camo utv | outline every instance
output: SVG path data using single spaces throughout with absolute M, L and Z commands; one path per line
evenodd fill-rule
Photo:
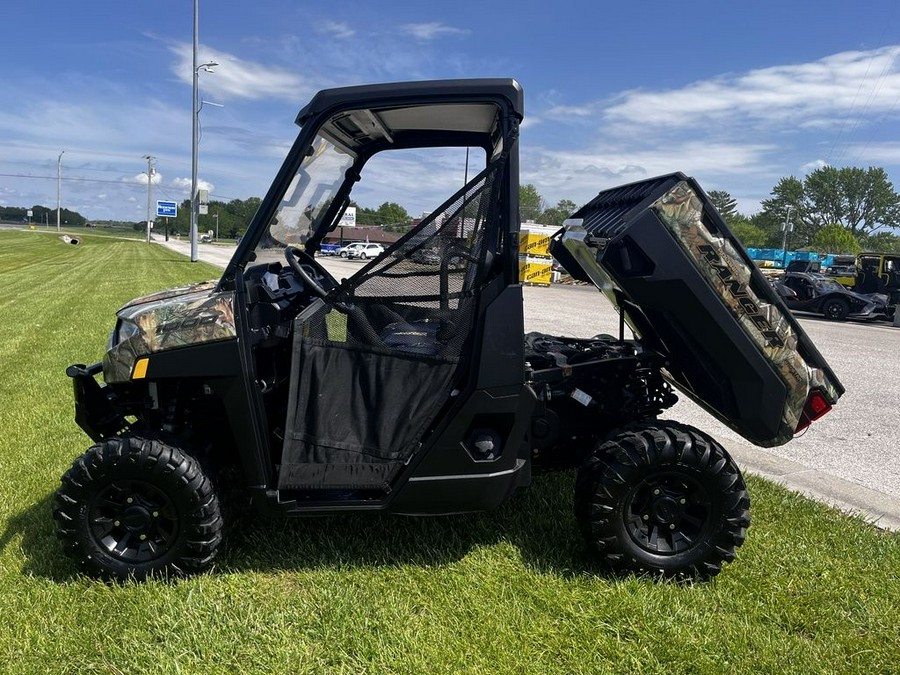
M 602 192 L 574 214 L 552 241 L 553 254 L 573 276 L 594 284 L 620 311 L 619 333 L 586 340 L 523 332 L 523 293 L 518 264 L 519 129 L 524 112 L 522 89 L 511 79 L 399 83 L 324 90 L 298 114 L 299 135 L 222 277 L 212 284 L 170 291 L 133 301 L 120 310 L 102 363 L 71 366 L 77 422 L 96 443 L 63 476 L 53 513 L 65 551 L 85 573 L 116 579 L 200 572 L 212 564 L 223 534 L 218 491 L 244 492 L 263 514 L 307 515 L 353 511 L 384 511 L 402 514 L 444 514 L 495 509 L 546 468 L 578 470 L 573 507 L 587 546 L 611 569 L 705 578 L 717 574 L 745 539 L 750 501 L 739 470 L 722 446 L 702 431 L 657 418 L 682 391 L 754 444 L 780 445 L 828 411 L 844 391 L 837 379 L 692 179 L 676 173 Z M 344 280 L 333 279 L 314 256 L 367 176 L 368 161 L 381 153 L 426 148 L 472 148 L 484 158 L 482 169 L 384 253 Z M 625 339 L 626 322 L 636 338 Z

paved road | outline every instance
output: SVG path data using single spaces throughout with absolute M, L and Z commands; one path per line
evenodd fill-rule
M 788 445 L 769 449 L 755 448 L 685 397 L 665 415 L 695 426 L 719 438 L 744 468 L 786 484 L 793 489 L 848 510 L 858 512 L 886 527 L 900 530 L 900 340 L 900 329 L 886 324 L 836 323 L 814 318 L 801 318 L 801 323 L 848 390 L 834 410 Z M 618 332 L 618 317 L 610 304 L 593 287 L 556 285 L 549 287 L 525 287 L 525 330 L 580 337 Z M 221 266 L 226 265 L 235 247 L 199 244 L 199 259 Z M 337 278 L 349 277 L 363 263 L 322 257 L 323 265 Z M 189 256 L 188 242 L 159 242 Z

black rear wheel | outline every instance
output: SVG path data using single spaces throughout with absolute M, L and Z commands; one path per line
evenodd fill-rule
M 56 493 L 53 514 L 58 526 L 57 532 L 67 554 L 88 574 L 108 579 L 143 579 L 152 575 L 166 576 L 201 572 L 212 563 L 222 536 L 222 522 L 217 498 L 212 485 L 194 458 L 161 441 L 127 437 L 110 439 L 94 446 L 78 459 L 62 478 L 62 485 Z
M 749 523 L 749 496 L 739 469 L 721 445 L 695 429 L 667 422 L 655 422 L 650 425 L 621 432 L 600 445 L 579 470 L 576 486 L 576 517 L 589 546 L 610 569 L 623 572 L 646 572 L 675 577 L 709 578 L 719 573 L 723 563 L 734 559 L 736 548 L 743 543 Z

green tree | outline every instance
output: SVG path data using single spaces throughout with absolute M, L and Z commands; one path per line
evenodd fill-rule
M 718 190 L 714 190 L 707 193 L 717 211 L 730 226 L 739 219 L 744 219 L 737 211 L 737 201 L 726 191 Z
M 791 248 L 812 245 L 818 231 L 826 225 L 837 224 L 845 227 L 859 240 L 879 229 L 900 226 L 900 197 L 894 189 L 883 169 L 875 167 L 864 169 L 852 167 L 838 168 L 827 166 L 812 172 L 802 181 L 794 177 L 782 178 L 772 191 L 772 198 L 762 201 L 763 211 L 771 221 L 782 223 L 787 219 L 789 209 L 794 228 L 789 240 Z
M 900 236 L 887 232 L 879 232 L 862 238 L 861 246 L 864 250 L 879 253 L 900 253 Z
M 778 220 L 776 215 L 763 211 L 759 211 L 748 218 L 750 224 L 765 233 L 765 241 L 763 246 L 773 248 L 777 248 L 781 247 L 783 239 L 782 222 Z
M 360 226 L 370 226 L 379 224 L 378 215 L 376 210 L 371 208 L 357 206 L 357 212 L 356 223 Z M 349 205 L 356 205 L 352 201 Z
M 772 198 L 762 201 L 762 212 L 771 245 L 779 247 L 783 244 L 783 227 L 789 218 L 793 229 L 789 236 L 789 249 L 810 245 L 818 227 L 809 213 L 809 205 L 805 197 L 803 182 L 795 177 L 781 178 L 772 191 Z
M 410 217 L 405 208 L 394 202 L 385 202 L 379 206 L 375 213 L 378 220 L 378 224 L 405 224 L 410 221 Z
M 828 224 L 819 229 L 814 238 L 813 244 L 816 250 L 822 253 L 855 254 L 859 253 L 861 249 L 858 241 L 851 231 L 847 228 L 838 224 Z
M 738 238 L 745 247 L 765 247 L 768 241 L 768 235 L 766 231 L 755 225 L 749 220 L 742 217 L 734 218 L 729 224 L 732 231 Z
M 542 224 L 554 226 L 561 226 L 564 220 L 579 208 L 576 203 L 567 199 L 562 199 L 556 205 L 545 210 L 541 215 L 539 219 Z
M 811 216 L 820 227 L 830 224 L 841 224 L 857 237 L 869 234 L 884 227 L 895 227 L 900 225 L 900 198 L 882 168 L 870 167 L 865 170 L 855 167 L 838 168 L 826 166 L 809 174 L 804 182 L 805 195 L 810 205 Z
M 537 222 L 544 211 L 544 201 L 534 185 L 529 183 L 525 185 L 520 185 L 519 192 L 519 214 L 521 222 L 532 221 Z

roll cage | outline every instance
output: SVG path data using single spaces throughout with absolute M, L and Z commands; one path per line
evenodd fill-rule
M 218 290 L 234 289 L 236 276 L 254 259 L 254 251 L 263 237 L 304 160 L 314 151 L 313 144 L 317 137 L 325 138 L 353 158 L 337 190 L 322 212 L 316 215 L 314 228 L 303 245 L 310 256 L 318 250 L 323 238 L 336 227 L 350 200 L 351 193 L 366 163 L 377 153 L 390 150 L 436 147 L 482 147 L 488 162 L 505 152 L 508 165 L 500 196 L 506 207 L 501 215 L 503 236 L 497 244 L 510 254 L 502 256 L 506 283 L 516 283 L 518 279 L 515 251 L 518 228 L 518 126 L 524 115 L 524 99 L 521 86 L 513 79 L 484 79 L 385 84 L 339 88 L 319 92 L 299 113 L 296 120 L 301 130 L 219 282 Z

